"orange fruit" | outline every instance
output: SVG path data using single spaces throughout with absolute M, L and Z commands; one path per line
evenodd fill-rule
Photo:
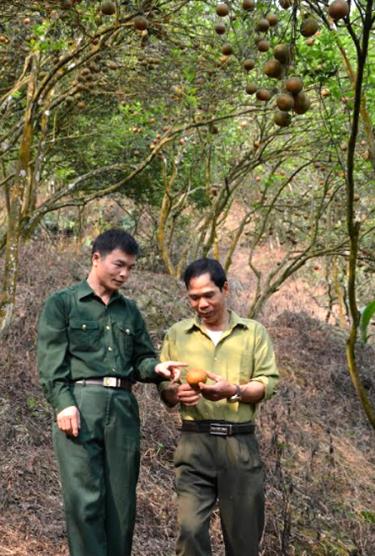
M 191 368 L 187 373 L 186 376 L 186 380 L 189 385 L 193 387 L 196 386 L 201 382 L 205 383 L 207 380 L 208 376 L 206 371 L 202 369 Z

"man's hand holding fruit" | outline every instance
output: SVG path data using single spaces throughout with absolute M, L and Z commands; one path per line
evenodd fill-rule
M 232 384 L 219 375 L 205 370 L 192 368 L 186 373 L 186 383 L 180 384 L 177 389 L 177 400 L 185 405 L 192 406 L 197 404 L 202 396 L 211 401 L 217 401 L 232 396 L 236 390 L 236 386 Z M 209 378 L 213 383 L 209 384 L 205 384 Z

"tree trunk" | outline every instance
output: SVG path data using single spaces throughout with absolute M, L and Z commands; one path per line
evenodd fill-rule
M 368 54 L 368 47 L 373 21 L 373 0 L 368 0 L 364 18 L 362 44 L 356 43 L 357 51 L 357 71 L 355 85 L 355 97 L 351 132 L 348 146 L 346 187 L 347 199 L 347 225 L 350 247 L 348 273 L 348 294 L 349 308 L 352 322 L 349 336 L 347 340 L 346 352 L 348 368 L 353 385 L 362 405 L 364 411 L 371 425 L 375 430 L 375 410 L 361 381 L 358 370 L 355 351 L 358 334 L 360 315 L 357 305 L 356 292 L 356 271 L 359 243 L 360 221 L 356 219 L 354 204 L 355 185 L 354 180 L 354 161 L 361 109 L 364 70 Z
M 8 193 L 8 213 L 4 271 L 1 288 L 0 301 L 0 337 L 6 332 L 11 322 L 15 307 L 17 280 L 19 256 L 19 248 L 21 232 L 22 209 L 25 191 L 26 191 L 32 178 L 30 165 L 31 155 L 31 147 L 33 138 L 32 115 L 32 110 L 33 98 L 35 90 L 35 81 L 33 73 L 31 71 L 27 93 L 27 104 L 25 112 L 23 131 L 16 174 L 14 179 L 14 183 L 9 186 Z

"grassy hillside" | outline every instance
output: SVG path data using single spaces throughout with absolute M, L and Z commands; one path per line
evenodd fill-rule
M 309 306 L 300 297 L 292 299 L 288 293 L 287 310 L 266 312 L 264 320 L 274 341 L 282 377 L 278 394 L 260 410 L 258 421 L 262 452 L 267 469 L 267 522 L 263 554 L 267 556 L 294 555 L 353 555 L 373 556 L 375 543 L 375 466 L 374 435 L 364 417 L 351 385 L 344 356 L 345 333 L 321 321 L 312 313 L 302 313 L 299 308 Z M 49 292 L 84 277 L 88 268 L 88 252 L 82 253 L 62 241 L 53 244 L 40 242 L 29 243 L 23 251 L 16 319 L 0 350 L 0 554 L 23 556 L 62 556 L 67 554 L 59 482 L 50 439 L 50 414 L 39 387 L 35 361 L 36 324 L 42 301 Z M 142 418 L 142 469 L 138 491 L 138 513 L 134 550 L 134 556 L 173 556 L 176 530 L 172 458 L 178 432 L 178 415 L 163 408 L 157 397 L 153 385 L 136 387 Z M 176 281 L 164 275 L 137 270 L 127 288 L 127 294 L 137 300 L 144 313 L 156 345 L 160 345 L 165 328 L 188 313 L 183 290 Z M 370 394 L 375 397 L 374 350 L 368 346 L 357 350 L 361 372 Z M 218 518 L 215 514 L 213 522 L 214 555 L 223 555 Z M 278 294 L 279 307 L 283 307 L 281 290 Z

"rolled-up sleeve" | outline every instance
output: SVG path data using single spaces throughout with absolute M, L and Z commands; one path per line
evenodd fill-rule
M 264 400 L 269 399 L 275 392 L 276 387 L 279 380 L 279 373 L 277 367 L 274 350 L 273 349 L 271 340 L 265 328 L 261 324 L 257 323 L 255 336 L 254 355 L 254 372 L 251 380 L 263 383 L 265 387 L 265 393 Z

